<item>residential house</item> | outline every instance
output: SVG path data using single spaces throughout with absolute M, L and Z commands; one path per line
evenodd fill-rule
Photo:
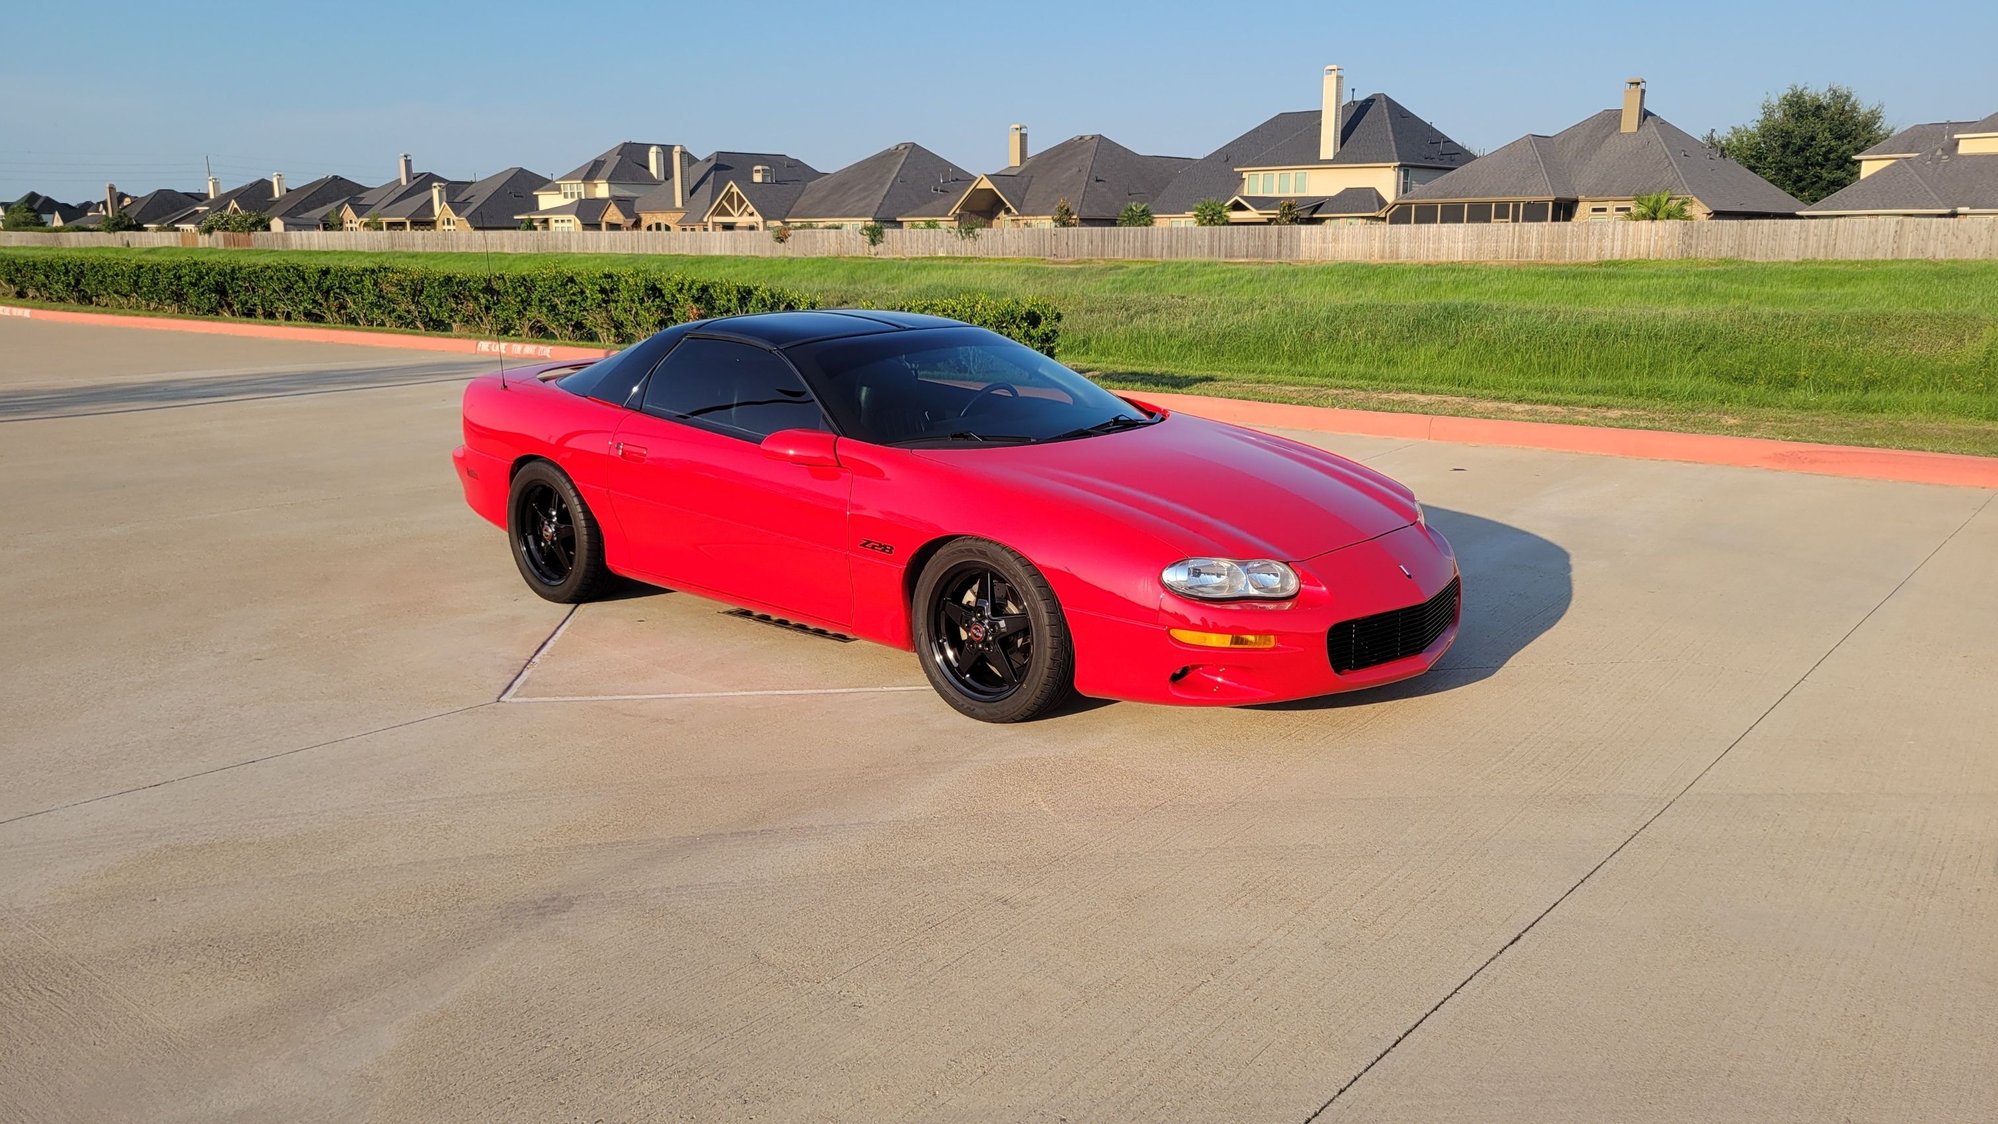
M 435 229 L 450 231 L 513 229 L 519 226 L 518 214 L 533 201 L 535 188 L 548 180 L 546 176 L 515 166 L 447 192 L 442 200 L 432 199 Z
M 365 184 L 340 176 L 331 175 L 318 178 L 296 188 L 286 189 L 281 174 L 273 177 L 274 198 L 268 211 L 272 232 L 280 232 L 323 229 L 326 217 L 366 190 Z
M 1693 217 L 1700 219 L 1793 217 L 1803 204 L 1752 172 L 1645 108 L 1645 83 L 1636 77 L 1627 82 L 1622 107 L 1597 113 L 1552 136 L 1527 135 L 1403 196 L 1389 207 L 1390 224 L 1599 221 L 1621 218 L 1632 210 L 1636 196 L 1666 191 L 1686 201 Z
M 75 222 L 85 215 L 87 209 L 83 206 L 63 203 L 38 192 L 31 191 L 9 204 L 9 208 L 25 203 L 38 214 L 46 225 L 56 227 Z
M 920 208 L 953 203 L 976 177 L 920 145 L 904 141 L 833 172 L 801 183 L 796 197 L 782 216 L 790 225 L 857 229 L 872 222 L 892 227 Z M 747 202 L 755 189 L 753 182 L 742 195 Z M 731 198 L 726 190 L 720 203 L 725 207 Z M 742 185 L 731 185 L 729 191 L 742 191 Z M 759 215 L 769 213 L 768 208 L 758 206 Z
M 1979 121 L 1966 123 L 1944 122 L 1914 126 L 1859 154 L 1861 179 L 1803 210 L 1804 216 L 1813 218 L 1871 215 L 1950 217 L 1998 214 L 1998 112 Z
M 636 204 L 639 197 L 668 182 L 667 152 L 678 152 L 681 147 L 623 141 L 566 174 L 536 187 L 534 208 L 515 214 L 516 222 L 526 222 L 542 230 L 610 230 L 635 228 L 639 222 Z
M 784 219 L 807 185 L 825 175 L 804 161 L 784 153 L 718 151 L 702 161 L 685 165 L 685 151 L 675 146 L 668 180 L 636 201 L 642 227 L 649 230 L 760 230 Z
M 435 173 L 414 171 L 412 158 L 406 153 L 398 157 L 396 178 L 363 191 L 342 203 L 337 208 L 342 228 L 349 231 L 365 229 L 410 229 L 410 213 L 418 202 L 428 199 L 433 185 L 450 182 Z
M 1075 136 L 1041 153 L 1029 154 L 1027 128 L 1015 123 L 1009 133 L 1009 165 L 1002 170 L 976 177 L 951 206 L 929 205 L 905 217 L 912 219 L 935 218 L 984 226 L 1052 226 L 1064 202 L 1080 226 L 1111 226 L 1129 203 L 1151 204 L 1165 187 L 1195 161 L 1185 157 L 1141 155 L 1108 138 L 1092 134 Z
M 1319 109 L 1278 113 L 1193 164 L 1162 191 L 1153 206 L 1156 221 L 1163 225 L 1193 225 L 1196 206 L 1209 198 L 1225 202 L 1231 223 L 1269 222 L 1288 199 L 1302 222 L 1377 221 L 1387 205 L 1407 192 L 1470 162 L 1474 158 L 1465 148 L 1383 92 L 1347 102 L 1344 96 L 1344 75 L 1337 65 L 1325 69 Z
M 136 197 L 123 197 L 120 201 L 119 211 L 129 216 L 143 227 L 151 228 L 197 204 L 198 199 L 195 195 L 171 189 L 158 189 Z
M 163 220 L 161 224 L 186 232 L 197 231 L 204 220 L 211 214 L 230 212 L 268 213 L 283 187 L 281 173 L 269 179 L 257 179 L 226 191 L 220 190 L 217 177 L 208 177 L 206 197 L 197 199 L 192 206 Z

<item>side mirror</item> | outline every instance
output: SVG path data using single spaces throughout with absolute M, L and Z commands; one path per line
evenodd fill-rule
M 808 467 L 838 467 L 840 463 L 837 454 L 835 434 L 821 430 L 789 429 L 773 433 L 759 443 L 764 455 L 770 459 Z

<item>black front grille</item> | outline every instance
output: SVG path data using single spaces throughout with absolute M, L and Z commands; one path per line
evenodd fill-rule
M 1334 671 L 1341 673 L 1363 669 L 1421 653 L 1443 635 L 1458 617 L 1460 582 L 1454 578 L 1444 589 L 1424 603 L 1339 623 L 1331 628 L 1328 638 L 1328 651 Z

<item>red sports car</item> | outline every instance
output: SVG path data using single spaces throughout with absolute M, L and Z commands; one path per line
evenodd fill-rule
M 716 599 L 784 620 L 914 650 L 937 693 L 961 712 L 983 721 L 1018 721 L 1044 714 L 1069 695 L 1187 704 L 1249 704 L 1311 697 L 1403 680 L 1431 668 L 1457 636 L 1461 582 L 1453 553 L 1406 487 L 1357 463 L 1310 446 L 1117 397 L 1044 355 L 984 329 L 934 317 L 877 310 L 742 315 L 675 326 L 600 362 L 543 366 L 475 379 L 463 398 L 464 443 L 453 455 L 470 507 L 507 531 L 517 566 L 531 590 L 554 602 L 586 601 L 615 574 Z

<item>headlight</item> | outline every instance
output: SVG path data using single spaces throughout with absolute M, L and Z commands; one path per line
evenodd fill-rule
M 1283 562 L 1272 560 L 1239 561 L 1215 558 L 1193 558 L 1174 563 L 1162 572 L 1161 581 L 1165 588 L 1177 594 L 1203 600 L 1258 599 L 1285 599 L 1297 595 L 1299 580 L 1294 570 Z

